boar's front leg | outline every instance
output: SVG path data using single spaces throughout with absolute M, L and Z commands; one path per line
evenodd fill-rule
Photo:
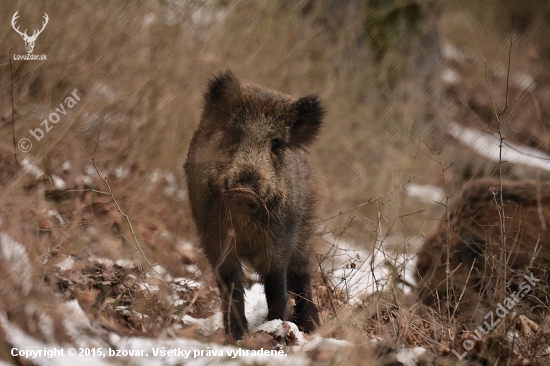
M 218 222 L 210 219 L 211 225 L 201 233 L 201 245 L 214 271 L 222 302 L 222 308 L 223 322 L 226 335 L 231 336 L 237 340 L 242 339 L 243 335 L 247 330 L 247 321 L 245 316 L 244 295 L 243 283 L 244 275 L 241 264 L 236 255 L 230 242 L 225 243 L 228 245 L 220 245 L 220 240 L 223 230 Z M 225 238 L 226 241 L 232 238 Z
M 289 311 L 287 303 L 288 298 L 286 286 L 286 266 L 280 266 L 283 268 L 273 268 L 265 277 L 264 281 L 266 298 L 268 306 L 268 310 L 267 321 L 277 319 L 286 320 L 288 319 Z
M 309 333 L 315 330 L 319 324 L 318 310 L 312 299 L 311 282 L 311 275 L 308 269 L 309 265 L 305 263 L 302 265 L 298 265 L 294 264 L 290 266 L 288 273 L 288 282 L 289 290 L 294 293 L 295 303 L 291 321 L 298 325 L 300 329 Z
M 217 269 L 217 281 L 222 301 L 222 310 L 224 326 L 226 335 L 232 336 L 236 340 L 242 339 L 243 335 L 247 330 L 247 322 L 245 313 L 244 298 L 244 291 L 242 283 L 242 277 L 243 275 L 240 263 L 236 260 L 230 260 L 226 259 Z

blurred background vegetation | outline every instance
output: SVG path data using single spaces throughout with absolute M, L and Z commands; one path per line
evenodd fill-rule
M 448 138 L 447 125 L 450 120 L 467 125 L 474 119 L 489 126 L 494 121 L 486 78 L 495 83 L 493 92 L 496 103 L 502 104 L 510 36 L 514 36 L 510 88 L 522 92 L 521 77 L 534 79 L 542 69 L 550 51 L 548 1 L 531 0 L 522 2 L 500 0 L 451 2 L 432 0 L 260 1 L 172 0 L 168 1 L 124 1 L 4 2 L 0 10 L 3 52 L 1 56 L 0 100 L 3 119 L 0 131 L 4 148 L 9 150 L 12 138 L 11 107 L 11 80 L 14 84 L 15 134 L 17 140 L 76 87 L 84 97 L 77 110 L 69 115 L 29 152 L 41 165 L 57 170 L 66 159 L 72 162 L 72 174 L 80 174 L 91 159 L 101 119 L 105 121 L 98 148 L 98 161 L 106 170 L 118 166 L 133 167 L 144 173 L 156 169 L 172 172 L 180 185 L 183 181 L 181 169 L 193 130 L 197 127 L 205 79 L 219 70 L 230 68 L 242 79 L 278 90 L 297 97 L 309 93 L 320 94 L 328 110 L 324 132 L 310 157 L 324 185 L 325 203 L 321 218 L 392 191 L 384 214 L 395 217 L 419 211 L 419 203 L 394 189 L 409 181 L 443 186 L 442 171 L 430 158 L 437 158 L 431 150 L 439 152 L 443 166 L 453 165 L 446 175 L 448 187 L 459 184 L 464 174 L 494 174 L 494 165 Z M 507 128 L 523 142 L 548 152 L 548 93 L 546 72 L 523 100 L 538 98 L 537 107 L 530 101 L 515 106 L 525 121 L 510 120 Z M 49 56 L 46 62 L 12 61 L 10 73 L 9 53 L 23 53 L 21 38 L 10 28 L 10 18 L 19 9 L 22 28 L 39 27 L 43 12 L 49 13 L 50 23 L 38 38 L 35 53 Z M 424 230 L 425 223 L 433 216 L 431 204 L 426 211 L 402 222 L 402 227 L 416 235 Z M 353 213 L 360 242 L 360 229 L 370 226 L 363 217 L 374 218 L 381 207 L 373 203 Z M 177 212 L 184 203 L 175 204 L 169 208 Z
M 62 199 L 59 188 L 29 176 L 18 164 L 26 157 L 47 174 L 62 177 L 69 188 L 107 190 L 91 166 L 95 150 L 97 166 L 108 180 L 121 207 L 132 218 L 147 255 L 178 274 L 171 254 L 174 248 L 163 232 L 194 240 L 186 196 L 182 167 L 193 131 L 198 125 L 205 81 L 214 73 L 230 68 L 242 80 L 274 89 L 296 97 L 316 92 L 329 110 L 319 142 L 311 150 L 310 161 L 322 184 L 324 203 L 318 217 L 325 218 L 375 199 L 360 208 L 321 223 L 324 230 L 347 235 L 365 248 L 386 237 L 402 247 L 419 242 L 445 211 L 446 197 L 452 198 L 465 179 L 498 174 L 498 162 L 487 159 L 448 132 L 457 124 L 486 133 L 499 128 L 492 105 L 502 111 L 507 89 L 510 102 L 522 97 L 503 114 L 503 131 L 507 142 L 536 148 L 550 155 L 550 73 L 545 67 L 550 59 L 550 2 L 546 0 L 298 0 L 237 0 L 35 1 L 1 1 L 0 6 L 0 185 L 0 213 L 5 231 L 26 244 L 36 258 L 53 245 L 56 252 L 72 256 L 109 253 L 114 258 L 137 252 L 123 239 L 131 237 L 126 224 L 109 204 L 110 198 L 95 194 Z M 13 141 L 25 137 L 76 88 L 82 100 L 25 154 L 18 150 L 15 159 Z M 34 54 L 47 54 L 47 61 L 10 61 L 10 54 L 25 54 L 24 43 L 9 23 L 18 9 L 20 29 L 38 29 L 46 12 L 50 22 L 37 39 Z M 508 178 L 550 178 L 547 170 L 506 163 L 502 174 Z M 412 195 L 406 186 L 411 183 L 434 186 L 448 192 L 435 200 Z M 47 224 L 49 235 L 43 234 L 40 224 L 53 206 L 69 225 Z M 87 229 L 90 222 L 106 230 L 103 236 Z

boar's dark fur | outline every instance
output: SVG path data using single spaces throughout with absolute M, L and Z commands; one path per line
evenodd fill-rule
M 242 264 L 250 265 L 259 275 L 264 284 L 268 307 L 267 319 L 290 319 L 307 332 L 313 331 L 319 324 L 318 311 L 312 300 L 311 283 L 313 260 L 312 230 L 318 192 L 314 179 L 305 159 L 305 150 L 315 139 L 321 127 L 324 109 L 316 96 L 310 95 L 296 100 L 286 95 L 258 86 L 240 83 L 230 70 L 210 79 L 204 98 L 204 105 L 200 124 L 192 139 L 185 167 L 192 214 L 200 237 L 200 244 L 215 273 L 222 298 L 223 317 L 226 334 L 240 340 L 248 328 L 244 310 L 244 289 L 245 279 Z M 295 305 L 292 315 L 289 308 L 287 291 L 294 295 Z
M 530 310 L 541 309 L 541 300 L 546 304 L 548 284 L 550 276 L 550 235 L 548 230 L 550 223 L 550 183 L 530 181 L 503 181 L 502 186 L 503 191 L 504 227 L 506 234 L 506 252 L 503 247 L 499 203 L 498 181 L 492 179 L 482 179 L 469 182 L 462 188 L 449 220 L 443 219 L 435 232 L 427 238 L 418 256 L 417 271 L 420 299 L 426 304 L 441 308 L 449 301 L 450 307 L 455 308 L 466 317 L 485 307 L 494 308 L 502 298 L 521 290 L 520 283 L 525 282 L 525 275 L 531 275 L 540 280 L 528 293 L 524 291 L 522 305 L 533 299 Z M 503 288 L 503 280 L 508 284 Z M 447 258 L 450 263 L 447 270 Z

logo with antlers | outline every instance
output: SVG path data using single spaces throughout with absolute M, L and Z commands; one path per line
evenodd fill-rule
M 19 34 L 20 34 L 25 43 L 25 47 L 28 54 L 32 53 L 35 45 L 35 42 L 37 38 L 47 25 L 49 19 L 46 13 L 44 15 L 44 20 L 42 24 L 42 28 L 39 30 L 34 30 L 31 36 L 27 35 L 27 30 L 21 32 L 17 26 L 16 28 L 16 21 L 18 17 L 18 11 L 16 11 L 12 18 L 11 24 L 14 30 Z

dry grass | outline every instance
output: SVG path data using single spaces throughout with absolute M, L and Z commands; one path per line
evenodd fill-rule
M 447 121 L 454 120 L 468 126 L 496 127 L 485 80 L 489 77 L 496 105 L 502 106 L 502 95 L 508 84 L 512 101 L 523 92 L 522 74 L 537 76 L 547 60 L 547 8 L 534 1 L 520 9 L 509 1 L 488 2 L 466 1 L 452 5 L 444 1 L 410 1 L 382 6 L 375 1 L 200 1 L 104 1 L 96 3 L 76 0 L 50 3 L 15 1 L 0 4 L 2 54 L 0 58 L 0 229 L 25 246 L 32 264 L 32 289 L 26 294 L 16 279 L 0 278 L 0 310 L 29 332 L 36 332 L 28 308 L 39 309 L 57 318 L 55 308 L 68 298 L 76 298 L 91 318 L 100 320 L 103 327 L 120 333 L 157 336 L 172 323 L 172 315 L 211 313 L 216 291 L 190 292 L 184 307 L 176 310 L 161 298 L 169 290 L 161 288 L 158 295 L 140 291 L 137 282 L 144 280 L 151 263 L 159 263 L 174 277 L 191 275 L 182 264 L 196 264 L 211 281 L 205 260 L 180 245 L 183 239 L 194 240 L 182 169 L 191 136 L 198 123 L 205 80 L 219 70 L 231 68 L 239 78 L 295 96 L 318 93 L 327 107 L 326 125 L 309 161 L 321 179 L 325 201 L 319 217 L 332 219 L 321 222 L 322 230 L 353 241 L 368 250 L 378 246 L 389 253 L 414 251 L 411 243 L 433 230 L 446 207 L 422 202 L 406 195 L 401 186 L 410 181 L 444 186 L 451 201 L 462 182 L 472 177 L 496 174 L 499 164 L 482 159 L 447 135 Z M 389 345 L 423 346 L 454 361 L 449 351 L 466 327 L 432 310 L 414 304 L 414 295 L 404 295 L 397 285 L 402 268 L 394 268 L 391 290 L 370 297 L 361 308 L 350 308 L 345 295 L 321 279 L 316 289 L 326 327 L 320 333 L 356 340 L 381 336 Z M 544 71 L 531 90 L 509 110 L 502 131 L 507 140 L 526 144 L 550 153 L 549 73 Z M 75 89 L 82 99 L 27 153 L 14 152 L 13 141 L 26 137 Z M 18 9 L 22 28 L 32 29 L 46 11 L 51 21 L 36 42 L 34 54 L 47 54 L 48 61 L 9 61 L 9 53 L 24 54 L 23 40 L 9 27 L 9 19 Z M 502 178 L 550 178 L 549 173 L 501 163 Z M 332 362 L 349 363 L 378 355 L 380 365 L 387 352 L 364 347 Z M 91 257 L 134 260 L 132 269 L 101 267 Z M 510 85 L 501 72 L 506 69 L 509 35 L 512 31 L 518 33 L 512 53 Z M 462 61 L 441 57 L 441 50 L 450 43 L 464 51 Z M 452 68 L 460 74 L 460 82 L 443 84 L 439 76 L 444 68 Z M 24 157 L 46 173 L 35 177 L 20 167 Z M 76 261 L 70 276 L 55 265 L 69 256 Z M 148 316 L 149 321 L 115 311 L 117 305 Z M 51 176 L 62 177 L 67 184 L 63 190 L 55 186 Z M 6 346 L 0 340 L 0 358 L 7 359 Z M 54 337 L 68 337 L 60 327 Z M 326 355 L 315 355 L 312 359 L 322 361 Z M 372 29 L 380 30 L 374 43 Z

